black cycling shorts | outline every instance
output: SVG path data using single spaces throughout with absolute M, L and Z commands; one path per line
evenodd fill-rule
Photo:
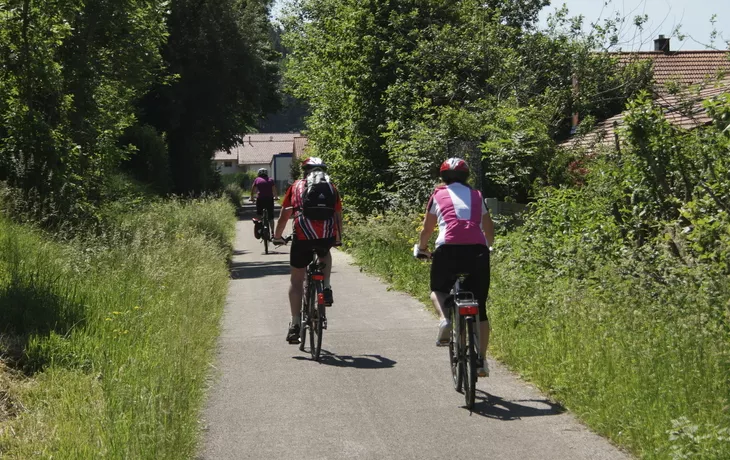
M 490 282 L 490 255 L 488 247 L 481 245 L 442 245 L 433 252 L 430 279 L 430 286 L 432 291 L 449 294 L 459 274 L 467 274 L 465 281 L 462 285 L 462 289 L 473 293 L 479 303 L 479 312 L 481 321 L 487 319 L 486 306 Z
M 334 237 L 329 238 L 306 240 L 293 239 L 290 254 L 290 265 L 295 268 L 305 268 L 313 259 L 313 252 L 316 252 L 319 258 L 325 257 L 329 252 L 335 241 Z
M 258 197 L 256 201 L 256 212 L 258 216 L 263 216 L 263 210 L 267 208 L 269 220 L 273 220 L 275 218 L 274 213 L 274 196 L 270 197 Z

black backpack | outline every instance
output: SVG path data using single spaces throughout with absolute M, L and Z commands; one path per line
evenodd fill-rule
M 302 203 L 302 213 L 307 219 L 320 221 L 332 218 L 335 212 L 336 194 L 334 187 L 330 184 L 328 175 L 321 171 L 314 171 L 309 174 L 305 180 L 305 185 Z

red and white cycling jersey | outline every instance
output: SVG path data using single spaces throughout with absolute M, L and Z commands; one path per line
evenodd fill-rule
M 312 220 L 305 217 L 301 211 L 306 184 L 306 180 L 299 180 L 294 182 L 287 190 L 282 202 L 282 207 L 286 209 L 290 207 L 294 209 L 294 233 L 297 240 L 306 240 L 331 238 L 336 236 L 336 225 L 335 216 L 329 219 L 322 221 Z M 342 203 L 338 192 L 335 186 L 330 183 L 336 197 L 335 212 L 342 212 Z

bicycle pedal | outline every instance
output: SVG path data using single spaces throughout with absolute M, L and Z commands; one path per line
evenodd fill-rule
M 322 318 L 322 327 L 323 329 L 327 329 L 327 322 L 326 318 Z

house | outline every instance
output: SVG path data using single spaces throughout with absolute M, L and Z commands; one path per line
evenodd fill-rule
M 654 51 L 644 52 L 619 53 L 619 64 L 625 64 L 639 60 L 651 60 L 656 98 L 656 102 L 663 110 L 667 119 L 672 123 L 687 129 L 693 128 L 709 123 L 710 119 L 702 105 L 703 101 L 730 92 L 730 67 L 730 52 L 710 50 L 690 51 L 671 51 L 669 38 L 660 35 L 654 42 Z M 616 146 L 618 141 L 618 127 L 622 125 L 624 116 L 623 112 L 598 123 L 590 132 L 580 136 L 574 136 L 559 145 L 565 148 L 582 148 L 591 149 L 597 146 Z M 677 83 L 683 86 L 698 85 L 697 90 L 685 89 L 680 92 L 681 96 L 669 92 L 667 86 L 671 83 Z
M 308 144 L 308 138 L 303 136 L 294 137 L 293 156 L 294 160 L 306 158 L 307 154 L 306 151 Z
M 677 94 L 659 93 L 654 101 L 662 110 L 666 119 L 671 123 L 685 129 L 692 129 L 712 122 L 702 102 L 724 94 L 730 93 L 730 77 L 714 82 L 710 82 L 700 85 L 696 90 L 688 89 Z M 600 146 L 616 146 L 619 140 L 618 136 L 619 128 L 623 123 L 625 111 L 598 123 L 590 132 L 580 136 L 575 136 L 560 144 L 561 147 L 570 148 L 581 148 L 590 149 Z
M 292 159 L 296 143 L 302 143 L 302 139 L 307 140 L 298 133 L 257 133 L 244 135 L 241 142 L 228 151 L 224 150 L 218 151 L 214 154 L 213 161 L 216 169 L 222 174 L 228 174 L 254 172 L 261 168 L 266 168 L 269 172 L 269 176 L 275 180 L 279 189 L 284 190 L 289 179 Z

